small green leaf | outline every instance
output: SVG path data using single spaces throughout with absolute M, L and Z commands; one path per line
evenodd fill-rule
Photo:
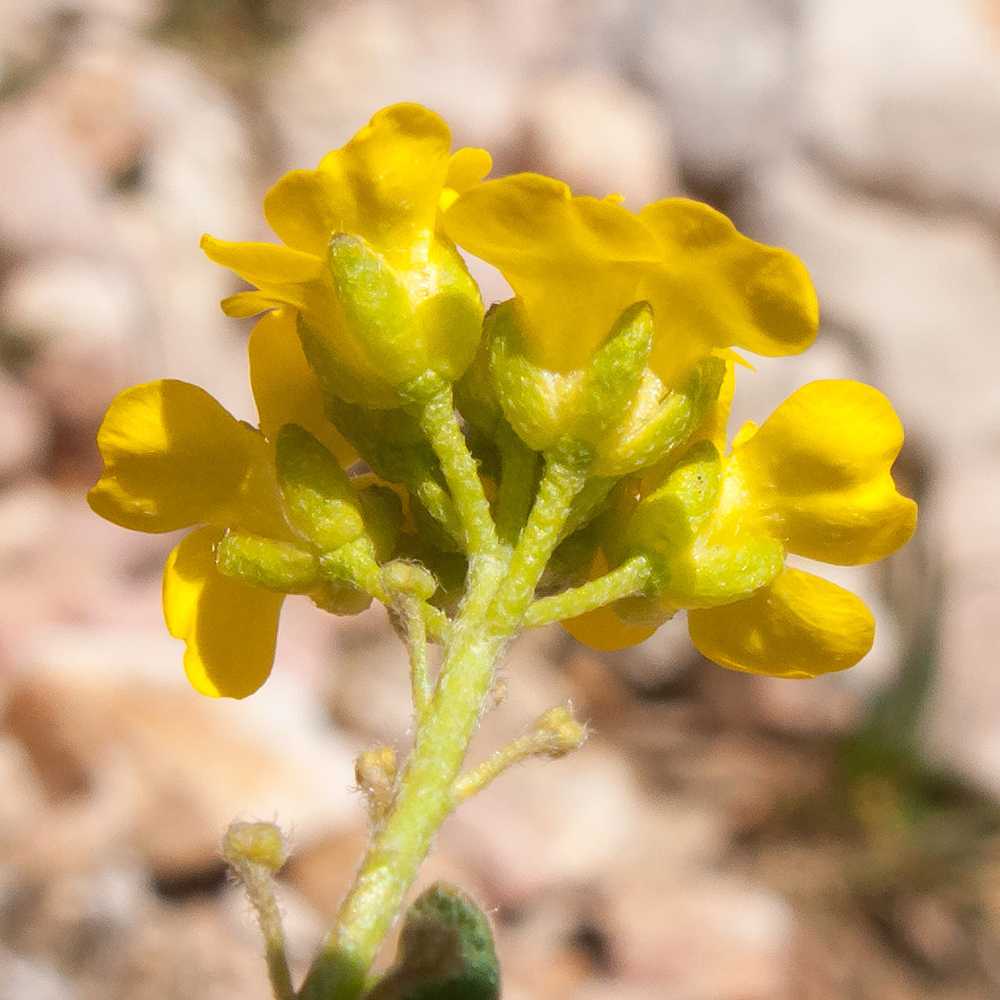
M 406 912 L 394 965 L 365 996 L 364 1000 L 496 1000 L 500 990 L 499 966 L 488 919 L 465 893 L 450 884 L 438 883 L 423 893 Z

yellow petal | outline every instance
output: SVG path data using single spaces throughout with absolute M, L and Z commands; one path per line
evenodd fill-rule
M 335 231 L 351 232 L 364 237 L 398 266 L 414 263 L 434 231 L 440 196 L 449 168 L 450 130 L 439 116 L 417 104 L 399 104 L 382 110 L 342 149 L 330 153 L 321 161 L 319 170 L 325 173 L 338 191 L 349 191 L 355 215 L 342 220 Z
M 695 645 L 706 657 L 723 666 L 752 673 L 801 678 L 845 669 L 854 665 L 870 650 L 874 636 L 874 621 L 870 612 L 856 596 L 830 582 L 798 570 L 788 569 L 767 586 L 745 600 L 715 608 L 688 611 L 689 632 Z
M 190 682 L 203 695 L 243 698 L 257 690 L 269 675 L 273 662 L 279 612 L 284 595 L 256 588 L 220 574 L 215 566 L 215 547 L 222 533 L 220 529 L 206 526 L 188 535 L 171 554 L 165 566 L 163 584 L 163 604 L 166 623 L 171 635 L 185 642 L 184 667 Z
M 480 181 L 488 174 L 492 166 L 491 156 L 486 150 L 472 147 L 465 147 L 455 152 L 450 158 L 444 188 L 438 205 L 442 211 L 447 209 L 461 193 Z
M 516 293 L 522 321 L 528 332 L 527 355 L 538 366 L 561 372 L 578 368 L 588 361 L 624 310 L 640 298 L 636 292 L 642 270 L 659 259 L 655 242 L 633 214 L 607 199 L 573 197 L 565 184 L 537 174 L 520 174 L 478 184 L 464 192 L 444 215 L 442 226 L 456 243 L 500 269 Z
M 275 310 L 262 317 L 255 326 L 248 344 L 251 383 L 259 415 L 261 432 L 273 443 L 283 425 L 293 423 L 305 428 L 326 446 L 345 468 L 357 460 L 357 454 L 326 416 L 322 394 L 317 377 L 306 361 L 297 333 L 294 314 L 284 310 Z
M 637 645 L 652 636 L 657 629 L 653 627 L 641 627 L 627 625 L 621 621 L 610 606 L 604 606 L 574 618 L 565 620 L 561 624 L 574 638 L 592 648 L 602 651 L 613 651 Z
M 714 348 L 739 347 L 768 357 L 799 353 L 814 340 L 818 326 L 818 307 L 812 284 L 804 265 L 788 251 L 760 244 L 740 234 L 727 217 L 699 202 L 673 197 L 647 206 L 638 215 L 658 241 L 662 266 L 649 274 L 639 297 L 650 299 L 658 325 L 658 338 L 650 365 L 668 384 L 684 374 L 699 358 Z
M 357 215 L 351 188 L 326 170 L 295 170 L 281 177 L 264 197 L 264 216 L 275 233 L 287 246 L 322 259 L 326 258 L 329 243 L 334 232 L 351 231 L 357 224 Z
M 898 493 L 889 470 L 903 442 L 903 429 L 888 400 L 878 390 L 858 382 L 833 380 L 808 383 L 783 402 L 761 427 L 742 442 L 734 444 L 734 458 L 753 493 L 782 524 L 781 533 L 790 552 L 836 564 L 858 564 L 882 558 L 908 541 L 916 525 L 916 504 Z
M 312 280 L 320 275 L 325 265 L 325 257 L 319 257 L 283 246 L 267 243 L 219 241 L 205 234 L 201 240 L 201 248 L 212 261 L 230 269 L 247 281 L 259 287 L 269 287 L 302 283 Z
M 273 296 L 259 291 L 245 291 L 224 298 L 220 304 L 223 312 L 228 316 L 234 318 L 247 318 L 279 307 L 286 304 L 283 300 L 277 299 Z
M 97 514 L 123 527 L 150 532 L 163 532 L 205 523 L 231 523 L 240 507 L 253 470 L 267 462 L 267 447 L 261 435 L 236 419 L 200 387 L 173 380 L 163 380 L 126 389 L 113 400 L 96 438 L 105 463 L 103 475 L 88 495 L 88 501 Z

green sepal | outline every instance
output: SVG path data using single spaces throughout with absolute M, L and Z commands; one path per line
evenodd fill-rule
M 370 409 L 354 405 L 334 396 L 327 395 L 324 400 L 328 416 L 378 477 L 384 481 L 403 484 L 410 494 L 435 522 L 433 529 L 440 544 L 456 549 L 460 547 L 457 541 L 460 533 L 438 460 L 415 418 L 404 409 Z M 412 512 L 415 519 L 420 519 L 419 508 Z
M 331 280 L 324 292 L 329 299 L 316 310 L 305 310 L 299 314 L 298 331 L 306 357 L 326 390 L 354 404 L 390 408 L 401 405 L 396 388 L 430 370 L 449 381 L 457 379 L 471 363 L 480 338 L 483 310 L 478 288 L 459 253 L 449 241 L 437 236 L 424 251 L 428 256 L 415 262 L 394 254 L 392 263 L 361 236 L 342 232 L 333 234 L 328 246 L 327 263 Z M 342 328 L 338 332 L 314 323 L 312 315 L 324 306 Z
M 680 389 L 665 390 L 658 377 L 647 369 L 624 417 L 608 436 L 598 451 L 592 474 L 617 477 L 646 469 L 660 462 L 676 449 L 684 445 L 702 423 L 718 397 L 725 374 L 725 362 L 720 358 L 708 357 L 701 360 Z
M 240 580 L 258 588 L 284 593 L 308 593 L 322 581 L 318 559 L 313 553 L 294 543 L 264 538 L 230 529 L 219 542 L 216 551 L 216 566 L 223 575 Z
M 702 441 L 693 446 L 677 463 L 658 487 L 640 501 L 633 511 L 627 527 L 626 544 L 628 548 L 641 551 L 669 564 L 681 549 L 688 547 L 696 534 L 712 515 L 720 495 L 722 479 L 722 459 L 716 447 L 710 441 Z
M 527 356 L 524 337 L 511 299 L 491 311 L 484 326 L 484 335 L 490 349 L 489 368 L 491 384 L 505 416 L 518 434 L 532 449 L 541 452 L 551 449 L 561 438 L 569 436 L 598 446 L 607 431 L 620 420 L 640 382 L 652 345 L 652 315 L 647 303 L 637 303 L 625 311 L 586 367 L 568 372 L 558 372 L 538 367 Z
M 760 528 L 753 508 L 744 508 L 745 500 L 734 481 L 724 479 L 721 455 L 711 442 L 702 441 L 693 446 L 670 471 L 659 487 L 640 501 L 632 513 L 626 529 L 625 550 L 644 554 L 651 560 L 652 574 L 649 588 L 657 594 L 651 607 L 644 598 L 627 598 L 615 605 L 616 613 L 630 624 L 651 624 L 657 616 L 668 616 L 679 608 L 710 608 L 745 598 L 774 579 L 783 568 L 785 553 L 783 543 Z
M 330 552 L 361 537 L 365 531 L 365 524 L 349 478 L 334 457 L 312 434 L 295 424 L 287 424 L 281 428 L 276 441 L 276 470 L 287 516 L 295 528 L 314 543 L 321 552 Z
M 375 986 L 364 995 L 364 1000 L 497 1000 L 500 992 L 500 972 L 489 921 L 468 895 L 452 885 L 439 883 L 422 893 L 406 912 L 394 964 Z
M 362 236 L 339 232 L 329 241 L 328 264 L 333 280 L 333 291 L 346 332 L 337 342 L 328 330 L 314 327 L 307 312 L 302 314 L 298 326 L 304 352 L 325 389 L 354 402 L 390 406 L 398 405 L 393 388 L 420 373 L 424 361 L 412 308 L 407 293 L 396 273 Z M 345 349 L 355 356 L 354 372 L 344 362 Z
M 383 562 L 390 559 L 395 552 L 405 518 L 402 501 L 395 491 L 388 486 L 377 484 L 371 484 L 358 492 L 357 498 L 369 538 L 373 544 L 376 561 Z
M 487 438 L 494 436 L 498 426 L 504 419 L 503 411 L 495 392 L 490 368 L 492 352 L 489 333 L 494 323 L 494 313 L 501 307 L 495 304 L 487 312 L 483 322 L 484 334 L 475 357 L 461 378 L 453 386 L 454 399 L 457 408 L 469 426 Z

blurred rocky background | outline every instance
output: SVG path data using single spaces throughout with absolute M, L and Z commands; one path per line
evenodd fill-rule
M 1000 4 L 991 0 L 6 0 L 0 3 L 0 1000 L 264 1000 L 268 993 L 257 933 L 239 890 L 228 882 L 215 845 L 231 817 L 278 819 L 296 845 L 281 886 L 294 960 L 301 972 L 351 876 L 365 841 L 365 810 L 351 786 L 356 752 L 385 741 L 404 746 L 409 719 L 404 656 L 380 612 L 334 621 L 298 599 L 286 603 L 275 675 L 246 703 L 213 703 L 190 692 L 159 612 L 159 571 L 175 538 L 126 533 L 91 515 L 82 496 L 101 470 L 93 439 L 106 405 L 123 386 L 169 375 L 203 384 L 239 417 L 254 418 L 245 372 L 245 326 L 223 317 L 216 303 L 237 285 L 198 252 L 198 237 L 268 238 L 259 199 L 284 170 L 312 166 L 388 103 L 413 99 L 442 113 L 459 143 L 489 147 L 498 173 L 534 168 L 568 180 L 579 194 L 623 193 L 630 209 L 669 194 L 690 194 L 729 212 L 747 234 L 795 250 L 812 270 L 825 320 L 818 342 L 802 359 L 763 363 L 742 381 L 736 417 L 759 419 L 804 379 L 858 377 L 888 392 L 909 431 L 897 478 L 922 505 L 917 537 L 886 565 L 837 575 L 877 609 L 880 636 L 871 657 L 848 674 L 805 683 L 753 679 L 698 661 L 677 621 L 628 654 L 595 655 L 555 628 L 524 637 L 504 666 L 509 695 L 476 742 L 481 756 L 567 698 L 594 727 L 588 747 L 562 762 L 520 767 L 463 809 L 446 825 L 420 884 L 447 877 L 471 891 L 494 916 L 509 1000 L 827 1000 L 998 997 L 1000 989 L 1000 381 Z M 503 283 L 481 269 L 486 299 L 503 297 Z

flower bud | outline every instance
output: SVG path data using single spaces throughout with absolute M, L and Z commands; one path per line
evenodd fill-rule
M 287 861 L 289 854 L 288 844 L 280 829 L 274 823 L 254 821 L 234 821 L 230 825 L 221 843 L 221 852 L 226 860 L 235 867 L 239 868 L 248 863 L 262 867 L 271 872 L 277 872 Z

